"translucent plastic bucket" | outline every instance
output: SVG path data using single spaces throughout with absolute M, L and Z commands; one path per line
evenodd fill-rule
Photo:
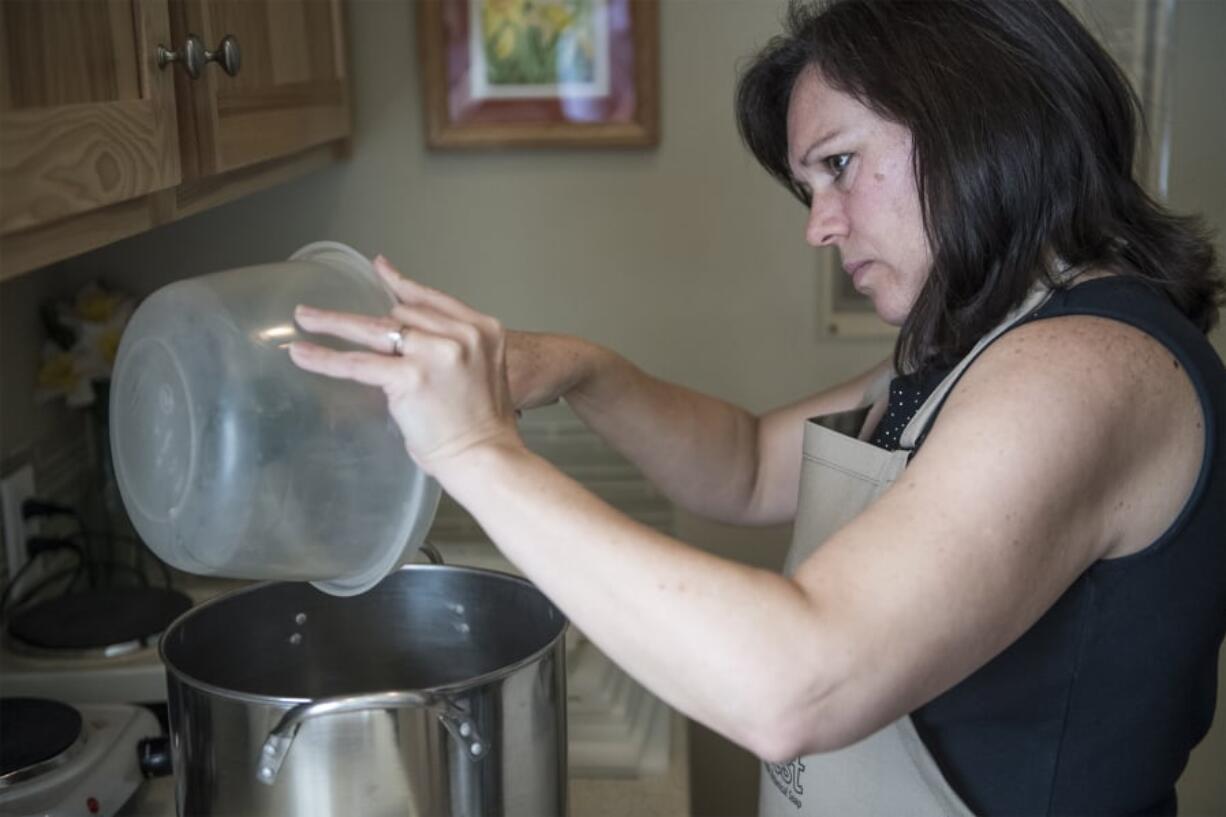
M 348 596 L 370 588 L 417 550 L 431 524 L 440 492 L 437 484 L 412 463 L 379 389 L 304 372 L 291 363 L 286 345 L 305 334 L 292 321 L 296 304 L 380 316 L 388 314 L 394 299 L 367 259 L 344 245 L 323 241 L 303 248 L 286 262 L 235 269 L 174 283 L 154 292 L 135 312 L 120 343 L 111 388 L 110 434 L 117 480 L 123 501 L 141 538 L 165 562 L 190 573 L 256 579 L 305 580 L 330 593 Z M 346 349 L 340 340 L 310 336 L 313 342 Z

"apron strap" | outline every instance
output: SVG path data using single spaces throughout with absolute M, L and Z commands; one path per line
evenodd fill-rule
M 1004 320 L 978 341 L 970 351 L 940 383 L 918 410 L 904 430 L 899 442 L 900 450 L 913 451 L 937 413 L 948 395 L 965 371 L 990 344 L 1030 313 L 1039 308 L 1051 297 L 1052 290 L 1041 280 L 1034 285 L 1021 304 L 1008 314 Z

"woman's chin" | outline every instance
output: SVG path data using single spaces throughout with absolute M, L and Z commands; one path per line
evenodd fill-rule
M 898 308 L 896 304 L 884 303 L 873 297 L 873 306 L 876 314 L 880 320 L 891 327 L 898 328 L 905 322 L 907 315 L 907 310 Z

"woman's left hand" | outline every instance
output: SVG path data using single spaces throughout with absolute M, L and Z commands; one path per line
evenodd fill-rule
M 381 255 L 373 262 L 380 275 L 389 283 L 398 300 L 388 317 L 380 318 L 299 307 L 294 314 L 298 324 L 308 332 L 331 335 L 371 349 L 367 352 L 340 352 L 302 341 L 291 343 L 289 351 L 294 363 L 308 371 L 380 387 L 387 395 L 389 410 L 402 432 L 408 452 L 423 469 L 435 476 L 464 453 L 485 445 L 521 445 L 507 385 L 505 358 L 505 332 L 496 319 L 476 311 L 451 296 L 404 278 Z

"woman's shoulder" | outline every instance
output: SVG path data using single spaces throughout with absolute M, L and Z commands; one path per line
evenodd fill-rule
M 1023 320 L 1001 340 L 1025 329 L 1031 336 L 1055 334 L 1056 339 L 1067 333 L 1068 354 L 1088 357 L 1107 365 L 1116 359 L 1120 365 L 1109 370 L 1124 377 L 1147 365 L 1155 368 L 1154 377 L 1168 374 L 1177 381 L 1189 376 L 1208 412 L 1226 412 L 1226 368 L 1207 336 L 1179 307 L 1163 284 L 1138 275 L 1091 269 L 1053 292 L 1052 296 Z M 1049 333 L 1039 333 L 1028 325 L 1046 322 Z
M 1205 334 L 1176 306 L 1174 299 L 1163 283 L 1134 273 L 1098 267 L 1086 269 L 1059 283 L 1050 297 L 1022 322 L 1065 315 L 1086 314 L 1112 318 L 1138 327 L 1163 339 L 1175 334 L 1185 339 Z
M 1039 319 L 1025 321 L 999 337 L 971 364 L 958 386 L 971 385 L 980 380 L 989 380 L 999 388 L 1020 389 L 1035 396 L 1070 397 L 1076 400 L 1089 393 L 1098 397 L 1094 402 L 1107 411 L 1118 407 L 1117 402 L 1130 397 L 1134 404 L 1143 394 L 1188 382 L 1177 355 L 1158 338 L 1144 328 L 1109 314 L 1090 311 L 1066 311 L 1038 315 Z M 1114 283 L 1111 279 L 1102 277 L 1095 282 Z
M 950 423 L 967 423 L 979 411 L 995 418 L 995 434 L 1026 434 L 1025 446 L 1034 446 L 1042 455 L 1031 462 L 1076 458 L 1095 462 L 1098 488 L 1116 495 L 1118 533 L 1108 555 L 1122 555 L 1142 549 L 1158 537 L 1182 507 L 1195 482 L 1204 453 L 1204 422 L 1197 392 L 1178 356 L 1152 334 L 1130 323 L 1097 314 L 1071 313 L 1025 323 L 999 337 L 969 368 L 953 392 L 941 419 Z
M 963 375 L 962 380 L 990 380 L 1000 387 L 1058 399 L 1092 393 L 1103 399 L 1093 401 L 1100 410 L 1111 411 L 1129 396 L 1188 381 L 1179 359 L 1180 351 L 1173 348 L 1164 329 L 1180 321 L 1179 313 L 1158 287 L 1145 279 L 1098 267 L 1083 269 L 1053 290 L 1050 296 L 986 346 Z
M 1047 315 L 1041 320 L 1028 321 L 1005 333 L 984 351 L 967 372 L 968 377 L 974 370 L 1001 370 L 1009 380 L 1024 378 L 1043 388 L 1081 392 L 1091 389 L 1105 397 L 1122 397 L 1133 392 L 1152 391 L 1160 386 L 1187 380 L 1177 356 L 1158 338 L 1143 328 L 1112 316 L 1090 312 L 1069 312 Z

